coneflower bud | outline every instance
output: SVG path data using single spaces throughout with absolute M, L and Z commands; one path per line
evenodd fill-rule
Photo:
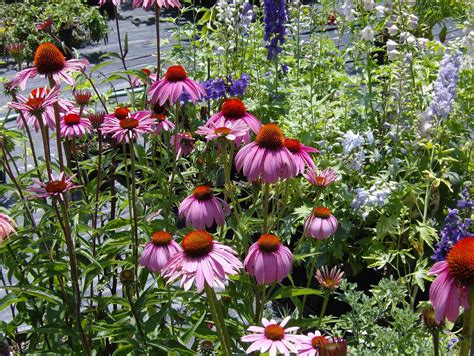
M 431 306 L 426 306 L 422 311 L 422 318 L 424 326 L 428 329 L 438 329 L 438 328 L 443 326 L 444 324 L 444 319 L 438 324 L 435 319 L 435 311 L 433 307 Z
M 94 129 L 99 129 L 104 121 L 105 115 L 105 113 L 100 111 L 95 113 L 90 112 L 88 115 L 88 118 L 92 125 Z
M 134 280 L 134 274 L 132 270 L 123 270 L 120 274 L 120 281 L 124 284 L 132 283 Z
M 212 355 L 214 352 L 214 345 L 212 341 L 208 340 L 204 340 L 200 342 L 199 349 L 200 353 L 204 355 Z
M 88 105 L 90 101 L 92 95 L 90 91 L 86 90 L 74 90 L 73 94 L 76 102 L 78 105 L 83 106 Z
M 52 26 L 53 22 L 54 21 L 50 18 L 48 18 L 48 19 L 41 23 L 35 25 L 36 27 L 39 31 L 44 31 L 48 29 Z

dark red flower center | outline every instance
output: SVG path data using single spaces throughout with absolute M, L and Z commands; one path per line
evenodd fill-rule
M 39 45 L 36 50 L 34 58 L 34 64 L 39 74 L 48 75 L 57 73 L 63 69 L 66 61 L 64 56 L 62 53 L 54 44 L 48 42 Z
M 149 76 L 151 73 L 151 71 L 149 69 L 145 68 L 141 69 L 142 72 Z
M 130 130 L 135 128 L 139 125 L 139 121 L 136 119 L 129 117 L 127 118 L 121 119 L 119 123 L 120 127 L 124 129 L 128 129 Z
M 233 98 L 225 100 L 221 107 L 221 111 L 225 118 L 230 119 L 234 119 L 239 118 L 245 115 L 246 113 L 246 108 L 242 101 L 236 98 Z
M 199 200 L 201 201 L 205 200 L 209 200 L 212 196 L 212 190 L 209 186 L 205 185 L 201 185 L 194 188 L 193 192 L 193 196 Z
M 151 119 L 152 118 L 156 120 L 161 122 L 166 120 L 166 116 L 163 114 L 158 114 L 154 113 L 151 115 Z
M 266 252 L 273 252 L 275 251 L 279 248 L 280 244 L 280 240 L 276 235 L 270 234 L 262 234 L 258 240 L 257 242 L 260 250 Z
M 319 356 L 346 356 L 347 354 L 347 345 L 345 341 L 338 341 L 336 342 L 329 342 L 321 345 L 319 352 Z M 335 339 L 338 340 L 342 340 L 340 339 Z
M 227 135 L 232 133 L 232 130 L 230 128 L 226 127 L 219 127 L 214 130 L 215 134 L 220 135 Z
M 192 140 L 192 135 L 190 133 L 186 132 L 184 133 L 183 133 L 180 139 L 181 144 L 186 145 L 190 145 Z
M 83 106 L 88 104 L 90 100 L 91 96 L 91 92 L 86 90 L 80 90 L 74 92 L 74 96 L 77 104 Z
M 320 218 L 325 219 L 329 218 L 331 214 L 331 210 L 325 207 L 320 206 L 313 208 L 313 215 Z
M 175 66 L 170 66 L 167 70 L 165 75 L 165 79 L 171 82 L 174 82 L 183 81 L 187 78 L 187 74 L 185 70 L 182 66 L 178 65 L 173 65 Z
M 446 259 L 448 266 L 449 274 L 462 284 L 462 285 L 469 286 L 474 284 L 474 236 L 464 238 L 455 244 L 453 248 L 449 252 Z
M 285 139 L 284 145 L 289 151 L 293 153 L 297 153 L 300 152 L 301 148 L 301 144 L 298 140 L 294 139 Z
M 34 109 L 39 109 L 42 105 L 44 101 L 44 98 L 31 98 L 31 97 L 27 100 L 26 104 Z
M 329 341 L 326 337 L 322 336 L 316 336 L 311 339 L 311 341 L 312 347 L 315 349 L 319 349 L 322 345 L 328 343 Z
M 264 148 L 273 149 L 278 149 L 283 148 L 285 139 L 283 134 L 280 128 L 275 124 L 266 124 L 261 127 L 256 137 L 256 141 L 259 146 Z
M 182 246 L 183 250 L 187 256 L 194 257 L 201 257 L 206 255 L 212 251 L 214 239 L 211 234 L 205 231 L 201 230 L 196 230 L 187 234 L 184 238 L 182 242 Z
M 117 107 L 114 111 L 114 115 L 117 119 L 121 120 L 126 118 L 129 115 L 130 111 L 127 107 Z
M 64 116 L 64 122 L 68 125 L 70 126 L 75 125 L 80 123 L 81 119 L 79 115 L 77 114 L 71 113 Z
M 322 176 L 317 176 L 315 180 L 315 184 L 318 186 L 324 186 L 326 183 L 326 178 Z
M 163 106 L 158 104 L 159 103 L 154 103 L 151 108 L 153 113 L 156 114 L 165 114 L 167 112 L 167 108 L 164 104 Z
M 46 192 L 51 193 L 61 193 L 65 191 L 67 187 L 67 183 L 63 180 L 58 181 L 56 180 L 57 181 L 52 181 L 47 184 L 45 188 Z
M 172 239 L 172 235 L 169 233 L 165 231 L 156 231 L 155 233 L 154 231 L 151 237 L 153 245 L 160 246 L 164 246 L 168 245 L 171 241 Z
M 279 325 L 277 324 L 271 324 L 267 326 L 266 326 L 264 330 L 264 333 L 265 337 L 271 340 L 278 341 L 283 339 L 285 334 L 285 329 Z

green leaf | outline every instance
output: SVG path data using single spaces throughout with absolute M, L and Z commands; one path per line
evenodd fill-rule
M 200 318 L 196 321 L 192 327 L 188 329 L 184 335 L 182 336 L 182 340 L 187 344 L 191 339 L 193 336 L 195 331 L 203 321 L 206 315 L 206 311 L 204 311 Z
M 418 226 L 414 226 L 415 230 L 419 235 L 422 240 L 427 243 L 427 245 L 433 248 L 433 241 L 438 238 L 437 237 L 438 235 L 437 230 L 430 226 L 419 221 Z
M 7 286 L 3 287 L 0 287 L 0 289 L 6 289 L 12 291 L 17 292 L 20 294 L 25 294 L 40 298 L 52 303 L 58 304 L 62 304 L 63 302 L 60 298 L 50 293 L 47 289 L 40 287 L 28 286 L 28 287 L 24 289 L 19 287 L 11 286 Z
M 17 297 L 19 296 L 15 293 L 10 293 L 0 300 L 0 311 L 2 311 L 6 308 L 13 304 L 26 301 L 28 299 L 25 297 Z
M 319 290 L 308 288 L 296 287 L 287 286 L 279 288 L 271 297 L 271 300 L 273 300 L 292 297 L 298 296 L 311 295 L 323 295 L 323 292 Z

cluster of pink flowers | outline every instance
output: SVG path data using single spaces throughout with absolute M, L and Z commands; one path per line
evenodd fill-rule
M 241 338 L 242 341 L 252 343 L 245 352 L 248 354 L 258 350 L 261 354 L 268 352 L 270 356 L 276 356 L 278 353 L 286 355 L 293 353 L 303 356 L 313 356 L 322 354 L 326 355 L 347 355 L 347 342 L 343 339 L 324 336 L 318 331 L 304 335 L 300 335 L 292 334 L 300 328 L 298 327 L 285 327 L 290 320 L 290 317 L 286 317 L 279 323 L 274 320 L 262 319 L 262 326 L 250 326 L 247 330 L 253 333 L 246 335 Z

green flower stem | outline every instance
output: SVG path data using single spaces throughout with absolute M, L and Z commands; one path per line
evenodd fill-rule
M 179 124 L 179 100 L 177 100 L 175 104 L 175 122 L 174 139 L 173 148 L 172 155 L 173 153 L 172 170 L 171 177 L 169 182 L 168 193 L 168 197 L 172 197 L 174 177 L 175 177 L 176 172 L 177 158 L 177 148 L 178 138 L 179 128 L 178 130 Z M 170 207 L 171 208 L 169 204 L 167 204 L 168 214 L 169 212 Z
M 329 298 L 330 292 L 326 290 L 325 293 L 323 303 L 320 314 L 318 324 L 318 328 L 320 328 L 322 323 L 323 318 L 326 310 Z
M 129 142 L 131 161 L 131 185 L 132 199 L 131 210 L 133 218 L 133 227 L 132 225 L 133 233 L 133 242 L 134 240 L 133 249 L 134 267 L 136 288 L 137 298 L 139 291 L 138 269 L 138 248 L 139 244 L 138 233 L 138 217 L 136 203 L 137 205 L 136 182 L 136 171 L 135 154 L 134 145 L 132 139 Z
M 221 343 L 222 353 L 226 356 L 232 355 L 232 351 L 231 346 L 230 339 L 222 311 L 219 305 L 214 289 L 209 286 L 206 281 L 205 286 L 205 291 L 207 296 L 207 300 L 209 304 L 211 314 L 216 327 L 219 339 Z
M 141 325 L 139 316 L 134 305 L 132 298 L 130 288 L 130 286 L 127 282 L 125 285 L 125 290 L 126 294 L 130 307 L 133 317 L 134 317 L 137 329 L 140 335 L 143 340 L 144 344 L 146 344 L 146 337 L 145 333 L 144 333 Z
M 439 350 L 440 346 L 439 330 L 436 330 L 432 331 L 433 342 L 434 352 L 434 356 L 439 356 L 440 354 Z
M 462 337 L 462 341 L 460 353 L 460 356 L 465 356 L 472 355 L 472 350 L 474 347 L 474 343 L 472 343 L 472 340 L 474 332 L 474 286 L 469 286 L 469 297 L 468 295 L 469 308 L 464 311 L 463 322 Z
M 45 126 L 43 119 L 39 116 L 38 115 L 37 120 L 39 124 L 42 137 L 44 153 L 44 160 L 46 165 L 48 180 L 51 180 L 51 169 L 50 162 L 51 158 L 49 148 L 49 140 L 46 127 Z
M 255 282 L 256 286 L 255 287 L 255 304 L 256 304 L 254 320 L 255 323 L 259 324 L 263 316 L 263 312 L 264 306 L 266 302 L 265 300 L 266 294 L 266 285 L 262 285 L 260 286 Z
M 160 9 L 159 5 L 155 2 L 154 8 L 155 12 L 155 27 L 156 31 L 157 51 L 157 71 L 158 77 L 161 77 L 161 61 L 160 40 L 160 23 L 159 25 L 160 19 Z
M 62 198 L 53 198 L 53 205 L 56 215 L 64 234 L 69 260 L 72 285 L 75 298 L 74 305 L 74 309 L 76 321 L 76 325 L 84 350 L 84 355 L 91 355 L 91 351 L 89 341 L 82 327 L 81 314 L 81 296 L 78 278 L 78 273 L 77 262 L 74 243 L 71 232 L 71 227 L 69 223 L 70 219 L 67 207 L 66 196 Z M 57 207 L 58 201 L 62 211 L 62 217 Z
M 60 133 L 60 125 L 59 106 L 58 102 L 55 102 L 53 106 L 54 110 L 55 118 L 55 124 L 56 138 L 57 150 L 59 162 L 60 170 L 64 172 L 64 167 L 63 154 Z M 51 75 L 48 75 L 49 84 L 51 89 L 55 86 L 56 86 L 56 82 L 55 81 Z M 38 121 L 43 121 L 39 119 L 38 117 Z
M 264 203 L 263 210 L 263 229 L 264 233 L 268 233 L 269 230 L 268 217 L 269 201 L 270 185 L 269 183 L 264 183 L 264 198 L 263 205 Z

